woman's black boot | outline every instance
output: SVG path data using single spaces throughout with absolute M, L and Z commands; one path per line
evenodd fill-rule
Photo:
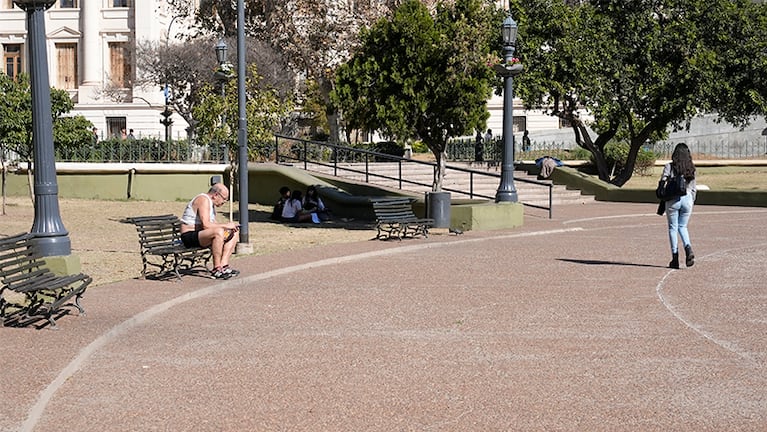
M 685 251 L 686 257 L 685 263 L 687 267 L 692 267 L 694 264 L 694 254 L 690 244 L 684 247 Z
M 677 253 L 673 253 L 672 255 L 672 259 L 669 264 L 669 268 L 675 269 L 679 269 L 679 254 Z

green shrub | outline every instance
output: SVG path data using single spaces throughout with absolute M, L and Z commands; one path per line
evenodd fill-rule
M 644 147 L 639 150 L 634 168 L 634 172 L 639 175 L 652 175 L 652 169 L 654 166 L 657 159 L 656 153 Z
M 393 141 L 383 141 L 374 144 L 372 150 L 376 152 L 394 156 L 403 157 L 404 155 L 404 147 Z M 377 157 L 376 160 L 379 161 L 386 161 L 391 159 L 381 157 Z
M 430 150 L 426 144 L 419 140 L 412 143 L 412 152 L 415 153 L 426 153 L 430 152 Z
M 592 156 L 591 152 L 583 147 L 577 146 L 569 151 L 567 155 L 567 159 L 572 160 L 590 160 Z
M 604 149 L 604 155 L 607 165 L 616 172 L 620 171 L 624 166 L 628 156 L 629 150 L 629 144 L 622 142 L 618 143 L 614 142 L 609 142 Z
M 630 147 L 628 143 L 622 142 L 611 142 L 606 145 L 604 150 L 605 160 L 609 168 L 617 172 L 624 168 L 628 157 Z M 650 150 L 643 147 L 638 152 L 634 167 L 634 173 L 641 175 L 648 175 L 651 171 L 657 158 L 655 153 Z M 591 162 L 594 163 L 592 154 Z

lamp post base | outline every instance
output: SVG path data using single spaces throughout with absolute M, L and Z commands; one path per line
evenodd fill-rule
M 501 202 L 518 202 L 518 196 L 516 190 L 498 190 L 496 194 L 495 201 L 496 203 Z

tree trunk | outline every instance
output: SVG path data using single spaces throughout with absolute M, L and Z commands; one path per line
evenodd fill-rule
M 446 164 L 447 156 L 445 151 L 432 151 L 435 156 L 436 162 L 434 170 L 434 176 L 432 190 L 434 192 L 441 192 L 446 169 Z
M 574 119 L 573 123 L 573 127 L 576 137 L 576 143 L 582 147 L 588 150 L 592 153 L 600 180 L 607 182 L 611 182 L 611 176 L 609 168 L 604 155 L 604 147 L 616 134 L 618 128 L 612 128 L 598 136 L 595 142 L 592 140 L 585 126 L 581 120 Z
M 326 108 L 325 113 L 327 118 L 329 130 L 328 132 L 329 136 L 329 141 L 332 143 L 336 143 L 340 142 L 340 138 L 339 115 L 336 109 L 331 102 L 330 94 L 333 88 L 333 82 L 323 76 L 317 78 L 318 82 L 318 87 L 321 98 Z
M 32 162 L 28 160 L 27 162 L 28 166 L 27 172 L 28 182 L 29 197 L 34 207 L 35 202 L 34 189 L 34 182 L 32 168 Z

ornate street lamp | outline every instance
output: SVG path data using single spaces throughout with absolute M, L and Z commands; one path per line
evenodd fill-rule
M 520 62 L 513 62 L 517 32 L 517 24 L 509 14 L 504 21 L 502 26 L 503 48 L 503 62 L 495 67 L 496 73 L 504 79 L 503 121 L 503 151 L 501 169 L 501 181 L 495 197 L 495 202 L 517 202 L 518 198 L 513 179 L 514 161 L 513 110 L 513 76 L 517 75 L 522 72 L 523 68 Z
M 227 62 L 227 57 L 228 47 L 224 39 L 221 39 L 215 47 L 215 52 L 219 67 L 214 76 L 219 82 L 221 87 L 221 93 L 222 99 L 225 104 L 225 96 L 226 98 L 225 88 L 226 84 L 229 79 L 229 72 Z M 222 145 L 224 153 L 224 163 L 229 164 L 229 150 L 226 145 Z M 226 123 L 226 110 L 221 115 L 222 127 L 225 131 Z
M 34 243 L 42 256 L 65 256 L 71 254 L 71 241 L 60 217 L 53 140 L 50 86 L 47 57 L 45 19 L 44 12 L 54 4 L 56 0 L 14 0 L 15 4 L 27 13 L 29 66 L 32 102 L 32 132 L 34 175 L 34 220 L 31 232 L 34 236 Z
M 228 47 L 225 40 L 221 39 L 216 46 L 215 49 L 217 60 L 220 66 L 226 63 L 227 59 L 227 55 Z
M 163 87 L 165 106 L 164 111 L 161 112 L 161 118 L 160 122 L 164 127 L 166 145 L 169 147 L 171 135 L 171 127 L 173 123 L 172 117 L 173 113 L 169 106 L 170 87 L 169 89 L 167 71 L 166 74 L 166 82 L 164 88 Z M 171 29 L 173 24 L 181 15 L 173 16 L 169 23 L 165 43 L 166 54 L 169 49 L 169 42 L 171 38 Z

